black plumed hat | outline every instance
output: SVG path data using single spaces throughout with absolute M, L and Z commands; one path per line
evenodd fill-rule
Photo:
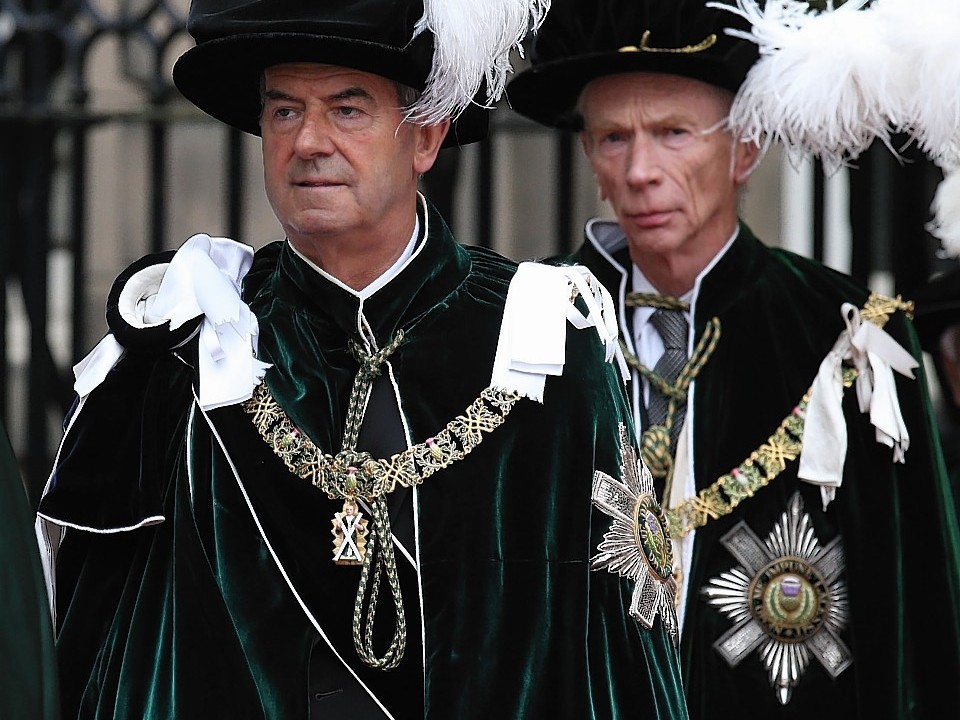
M 549 14 L 536 36 L 531 51 L 531 67 L 515 76 L 507 90 L 508 100 L 515 111 L 545 125 L 576 130 L 575 107 L 581 91 L 592 80 L 602 76 L 628 72 L 647 72 L 673 74 L 692 78 L 736 92 L 758 57 L 758 48 L 754 42 L 726 33 L 727 28 L 750 30 L 749 22 L 704 0 L 553 0 Z
M 265 67 L 288 62 L 313 62 L 336 65 L 373 73 L 416 89 L 423 94 L 409 115 L 414 121 L 433 122 L 448 116 L 456 120 L 445 144 L 464 144 L 484 138 L 488 123 L 486 104 L 499 97 L 509 66 L 506 55 L 543 17 L 545 0 L 321 0 L 192 0 L 186 28 L 197 43 L 178 59 L 173 69 L 174 83 L 183 95 L 209 115 L 251 134 L 259 135 L 260 77 Z M 456 46 L 458 35 L 465 41 L 462 52 Z

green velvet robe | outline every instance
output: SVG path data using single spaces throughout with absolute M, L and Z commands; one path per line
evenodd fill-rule
M 789 462 L 785 471 L 730 513 L 696 530 L 681 639 L 681 664 L 690 715 L 694 720 L 773 718 L 857 720 L 939 720 L 960 715 L 960 536 L 954 502 L 944 468 L 922 365 L 915 381 L 896 374 L 901 409 L 911 438 L 905 464 L 893 463 L 890 448 L 878 444 L 868 416 L 860 413 L 854 387 L 845 391 L 843 406 L 848 428 L 848 446 L 842 484 L 824 513 L 818 487 L 797 479 L 798 461 Z M 721 319 L 720 343 L 693 385 L 688 422 L 692 422 L 693 470 L 698 492 L 738 466 L 772 434 L 813 383 L 820 364 L 844 327 L 839 308 L 844 301 L 862 307 L 870 293 L 853 280 L 804 257 L 762 245 L 742 223 L 738 238 L 703 279 L 694 306 L 694 343 L 712 317 Z M 731 669 L 713 645 L 734 623 L 703 598 L 700 591 L 712 579 L 740 565 L 720 540 L 743 520 L 760 539 L 766 539 L 798 489 L 820 545 L 842 537 L 850 622 L 840 636 L 852 653 L 853 664 L 833 680 L 812 656 L 787 705 L 780 706 L 756 650 Z M 614 262 L 615 248 L 588 240 L 572 258 L 591 268 L 621 306 L 621 332 L 628 333 L 623 306 L 624 291 L 630 291 L 630 269 Z M 917 359 L 921 355 L 915 332 L 905 312 L 896 312 L 884 328 Z
M 58 716 L 57 677 L 50 609 L 32 522 L 32 514 L 16 460 L 4 427 L 0 423 L 0 619 L 0 653 L 3 669 L 0 673 L 0 718 L 39 720 L 55 720 Z
M 676 649 L 659 619 L 648 632 L 628 615 L 633 582 L 589 565 L 611 521 L 591 504 L 591 481 L 596 468 L 620 478 L 619 423 L 631 423 L 621 380 L 594 332 L 569 329 L 565 373 L 547 380 L 544 405 L 521 398 L 505 422 L 467 456 L 411 490 L 418 541 L 408 550 L 419 566 L 397 554 L 408 625 L 408 646 L 401 665 L 391 672 L 369 669 L 358 660 L 350 634 L 359 569 L 332 564 L 331 518 L 343 505 L 285 468 L 239 405 L 202 412 L 194 401 L 191 343 L 177 349 L 138 347 L 127 354 L 73 416 L 41 514 L 69 527 L 58 557 L 59 654 L 64 676 L 64 716 L 121 720 L 217 717 L 287 720 L 307 717 L 308 657 L 320 636 L 383 706 L 382 717 L 462 720 L 500 718 L 686 718 Z M 406 336 L 389 363 L 411 445 L 435 435 L 488 387 L 508 283 L 516 265 L 488 251 L 458 246 L 437 214 L 430 211 L 428 237 L 402 271 L 363 305 L 381 348 L 401 329 Z M 340 450 L 349 392 L 359 365 L 346 346 L 356 334 L 359 297 L 312 270 L 283 242 L 260 249 L 244 282 L 244 297 L 259 320 L 259 359 L 273 364 L 264 381 L 293 422 L 326 453 Z M 377 614 L 389 630 L 392 611 L 388 602 Z

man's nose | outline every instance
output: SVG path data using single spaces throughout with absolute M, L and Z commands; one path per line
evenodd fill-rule
M 333 154 L 335 148 L 332 137 L 330 124 L 326 118 L 319 114 L 306 114 L 295 138 L 294 149 L 298 156 L 306 158 Z
M 657 182 L 661 173 L 656 151 L 651 142 L 646 138 L 635 136 L 631 143 L 627 157 L 626 180 L 629 186 L 642 186 Z

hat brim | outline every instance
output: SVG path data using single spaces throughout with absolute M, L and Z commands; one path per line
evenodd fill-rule
M 672 53 L 606 51 L 543 63 L 522 71 L 509 84 L 506 91 L 508 101 L 513 110 L 541 124 L 566 130 L 580 130 L 576 108 L 581 92 L 592 80 L 609 75 L 636 72 L 645 72 L 677 75 L 701 81 L 736 93 L 743 77 L 734 75 L 722 59 L 705 57 L 701 55 Z
M 423 90 L 426 73 L 409 51 L 369 41 L 332 36 L 285 32 L 234 35 L 200 43 L 180 56 L 173 67 L 174 84 L 183 96 L 207 114 L 231 126 L 255 136 L 260 136 L 260 77 L 265 68 L 280 64 L 295 62 L 310 62 L 347 67 L 374 74 L 402 83 L 419 91 Z M 454 122 L 443 143 L 444 147 L 468 144 L 483 139 L 488 131 L 488 110 L 471 105 Z

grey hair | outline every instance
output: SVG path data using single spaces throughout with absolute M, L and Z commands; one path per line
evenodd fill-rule
M 414 88 L 395 80 L 396 91 L 400 107 L 405 110 L 411 108 L 419 99 L 422 93 Z

